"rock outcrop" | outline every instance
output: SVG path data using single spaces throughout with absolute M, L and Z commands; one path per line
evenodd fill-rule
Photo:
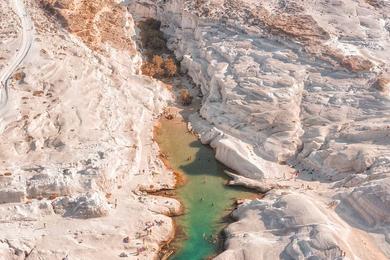
M 105 198 L 101 194 L 97 193 L 93 193 L 89 194 L 83 194 L 73 198 L 71 197 L 65 197 L 54 200 L 52 204 L 55 213 L 63 216 L 63 217 L 86 218 L 93 218 L 100 217 L 108 215 L 110 209 Z
M 375 180 L 353 189 L 352 193 L 341 195 L 342 201 L 337 210 L 341 215 L 360 226 L 379 231 L 384 230 L 386 237 L 388 236 L 390 221 L 390 198 L 389 194 L 390 182 L 390 177 L 383 180 Z M 347 209 L 352 209 L 352 213 L 348 214 Z M 361 218 L 356 219 L 357 215 Z
M 375 243 L 367 236 L 356 229 L 349 227 L 336 213 L 328 211 L 332 204 L 325 206 L 319 199 L 300 193 L 289 192 L 278 194 L 268 194 L 267 199 L 261 200 L 247 201 L 231 214 L 239 221 L 232 224 L 225 230 L 227 238 L 227 250 L 215 258 L 219 260 L 226 259 L 343 259 L 386 259 L 385 255 L 380 252 Z

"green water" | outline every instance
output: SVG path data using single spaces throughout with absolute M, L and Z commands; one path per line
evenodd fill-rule
M 168 156 L 168 161 L 173 170 L 184 174 L 186 180 L 185 184 L 177 188 L 177 196 L 185 206 L 185 214 L 176 218 L 175 221 L 182 232 L 180 232 L 173 243 L 177 251 L 170 259 L 179 260 L 193 260 L 204 259 L 217 253 L 218 248 L 218 244 L 213 242 L 225 225 L 221 219 L 228 214 L 236 198 L 253 197 L 254 193 L 241 188 L 226 186 L 227 177 L 224 173 L 225 167 L 215 160 L 213 150 L 207 146 L 202 145 L 193 134 L 187 132 L 187 128 L 185 123 L 178 120 L 167 120 L 163 119 L 161 122 L 161 127 L 157 132 L 157 141 L 162 152 Z

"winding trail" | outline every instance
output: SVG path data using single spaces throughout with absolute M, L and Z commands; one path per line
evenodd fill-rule
M 8 100 L 8 81 L 13 73 L 22 62 L 27 55 L 31 47 L 33 40 L 33 28 L 31 20 L 26 10 L 23 0 L 16 0 L 14 1 L 10 1 L 11 3 L 13 2 L 15 12 L 19 17 L 21 21 L 22 31 L 22 40 L 21 45 L 8 65 L 1 71 L 0 78 L 1 85 L 0 96 L 0 110 L 4 109 L 7 104 Z

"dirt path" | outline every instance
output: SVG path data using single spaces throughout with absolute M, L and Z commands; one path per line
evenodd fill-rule
M 24 4 L 22 0 L 15 0 L 14 3 L 14 9 L 16 13 L 19 17 L 21 22 L 22 30 L 22 41 L 20 47 L 8 65 L 3 70 L 0 75 L 1 88 L 0 95 L 0 110 L 4 109 L 7 104 L 8 100 L 8 90 L 7 85 L 9 80 L 11 76 L 27 55 L 31 47 L 33 40 L 33 28 L 31 20 L 27 12 Z

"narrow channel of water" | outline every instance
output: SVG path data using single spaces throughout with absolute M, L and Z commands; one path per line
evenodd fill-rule
M 173 246 L 177 249 L 176 253 L 169 259 L 180 260 L 193 260 L 204 259 L 217 253 L 218 251 L 218 235 L 226 224 L 222 222 L 223 217 L 229 215 L 229 210 L 237 198 L 254 197 L 254 193 L 244 188 L 233 187 L 225 185 L 227 178 L 224 173 L 225 167 L 214 159 L 214 151 L 207 146 L 201 144 L 197 137 L 187 131 L 187 126 L 185 122 L 178 118 L 171 120 L 163 119 L 160 120 L 160 126 L 157 130 L 157 134 L 156 138 L 162 153 L 168 156 L 168 162 L 174 171 L 182 173 L 186 179 L 185 184 L 177 188 L 177 196 L 184 205 L 185 210 L 185 214 L 175 219 L 177 225 L 181 232 L 178 233 Z
M 218 236 L 226 223 L 222 223 L 222 218 L 228 215 L 232 205 L 236 199 L 255 196 L 255 194 L 243 188 L 226 186 L 227 178 L 224 172 L 226 168 L 215 160 L 213 149 L 201 144 L 195 136 L 187 131 L 187 124 L 179 116 L 169 121 L 163 117 L 160 121 L 161 125 L 156 130 L 155 138 L 159 144 L 161 152 L 168 156 L 168 163 L 172 170 L 182 174 L 186 182 L 177 188 L 176 195 L 185 208 L 185 214 L 175 219 L 177 227 L 180 232 L 176 232 L 176 237 L 173 243 L 168 247 L 168 252 L 172 248 L 177 249 L 171 259 L 180 260 L 196 260 L 204 259 L 217 253 L 218 245 Z M 168 50 L 164 34 L 160 31 L 161 23 L 151 18 L 138 22 L 139 36 L 139 46 L 143 46 L 140 51 L 144 54 L 144 63 L 141 69 L 143 74 L 160 80 L 173 86 L 174 90 L 187 89 L 194 91 L 192 82 L 185 76 L 175 73 L 181 69 L 175 65 L 173 52 Z M 187 115 L 200 106 L 200 99 L 195 98 L 190 106 L 173 108 Z M 196 93 L 191 93 L 193 97 L 197 97 Z

